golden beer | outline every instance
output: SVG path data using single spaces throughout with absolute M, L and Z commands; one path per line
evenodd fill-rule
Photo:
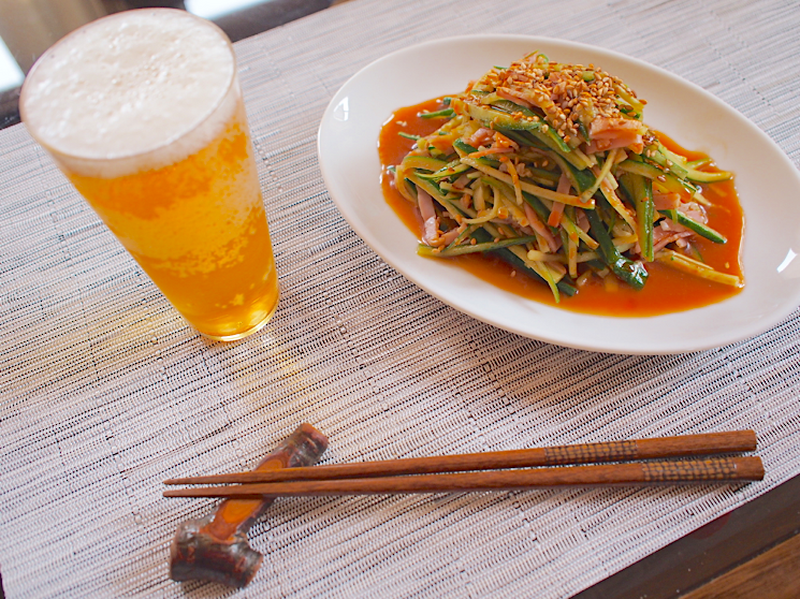
M 69 179 L 178 311 L 201 333 L 215 340 L 234 340 L 260 329 L 276 310 L 279 292 L 270 238 L 232 47 L 222 32 L 211 23 L 174 9 L 152 9 L 123 12 L 94 22 L 63 39 L 38 61 L 24 83 L 20 104 L 23 120 L 33 136 L 45 147 Z

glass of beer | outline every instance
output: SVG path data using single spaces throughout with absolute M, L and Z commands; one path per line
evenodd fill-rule
M 279 295 L 277 275 L 233 49 L 228 38 L 216 25 L 182 11 L 171 9 L 141 9 L 114 14 L 91 23 L 60 40 L 39 59 L 26 78 L 20 98 L 20 113 L 29 132 L 47 151 L 67 177 L 172 304 L 202 334 L 214 340 L 236 340 L 260 329 L 276 311 Z

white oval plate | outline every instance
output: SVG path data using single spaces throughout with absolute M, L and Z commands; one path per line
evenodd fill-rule
M 405 49 L 379 59 L 356 74 L 337 92 L 323 115 L 318 138 L 319 161 L 325 183 L 341 213 L 361 238 L 389 264 L 429 293 L 462 312 L 513 333 L 564 346 L 588 350 L 630 354 L 672 354 L 711 348 L 748 338 L 775 325 L 800 304 L 800 176 L 789 159 L 769 137 L 739 113 L 703 89 L 657 67 L 608 50 L 560 40 L 525 36 L 491 35 L 441 39 Z M 662 316 L 629 318 L 606 317 L 579 313 L 544 305 L 499 289 L 450 263 L 418 257 L 416 253 L 417 240 L 384 200 L 379 182 L 380 166 L 376 143 L 382 126 L 395 109 L 460 90 L 495 65 L 505 65 L 537 49 L 558 62 L 593 64 L 621 78 L 647 101 L 644 121 L 688 149 L 708 152 L 723 169 L 733 171 L 746 219 L 743 259 L 746 288 L 732 298 L 710 306 Z

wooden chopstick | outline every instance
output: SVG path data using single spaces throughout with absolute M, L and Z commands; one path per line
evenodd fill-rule
M 735 431 L 645 439 L 579 444 L 493 452 L 328 465 L 257 472 L 247 472 L 168 479 L 163 482 L 169 485 L 198 484 L 259 483 L 306 480 L 326 480 L 350 478 L 366 478 L 418 474 L 472 471 L 622 461 L 754 451 L 757 443 L 755 432 L 751 430 Z
M 739 482 L 761 480 L 765 474 L 760 457 L 753 456 L 704 460 L 638 462 L 583 466 L 550 467 L 519 470 L 509 470 L 348 479 L 317 480 L 271 483 L 250 483 L 233 486 L 207 487 L 168 490 L 164 492 L 164 497 L 234 497 L 240 499 L 260 499 L 264 496 L 308 496 L 453 492 L 501 490 L 519 490 L 545 487 L 564 486 L 721 482 Z

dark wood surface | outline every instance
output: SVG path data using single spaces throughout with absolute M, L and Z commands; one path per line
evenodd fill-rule
M 729 597 L 722 590 L 730 585 L 732 580 L 743 584 L 738 597 L 800 597 L 800 534 L 800 477 L 795 477 L 756 499 L 721 517 L 577 595 L 572 599 L 641 599 L 661 599 L 681 597 Z M 792 593 L 767 595 L 763 593 L 781 593 L 780 588 L 790 588 Z M 781 586 L 773 585 L 773 579 L 785 581 Z
M 763 599 L 792 599 L 797 597 L 800 592 L 800 535 L 796 535 L 774 547 L 692 591 L 683 595 L 681 599 L 709 599 L 722 597 L 732 599 L 758 598 Z

